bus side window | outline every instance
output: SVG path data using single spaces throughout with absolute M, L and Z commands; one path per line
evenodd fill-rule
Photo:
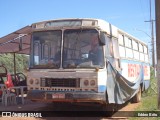
M 149 62 L 148 55 L 148 50 L 147 46 L 144 46 L 144 53 L 145 57 L 144 55 L 145 59 L 144 58 L 145 62 Z
M 133 55 L 132 44 L 132 39 L 130 39 L 130 38 L 126 36 L 125 38 L 125 42 L 126 54 L 126 58 L 128 59 L 132 58 L 130 59 L 133 59 Z
M 139 51 L 138 46 L 138 42 L 134 40 L 132 41 L 133 47 L 133 53 L 134 59 L 139 60 L 139 54 L 138 49 Z
M 140 58 L 141 61 L 144 61 L 144 47 L 140 42 L 139 45 Z

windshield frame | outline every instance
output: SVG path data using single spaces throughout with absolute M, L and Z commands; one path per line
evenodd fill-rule
M 62 30 L 60 29 L 56 30 L 49 30 L 35 31 L 32 33 L 31 42 L 31 50 L 30 51 L 31 53 L 30 57 L 31 55 L 30 60 L 30 66 L 29 64 L 31 70 L 32 69 L 59 69 L 61 64 L 61 54 L 62 40 Z M 55 32 L 53 31 L 58 32 L 59 32 L 60 35 L 58 36 L 60 37 L 59 42 L 60 42 L 59 47 L 59 51 L 60 49 L 59 53 L 60 59 L 59 58 L 59 63 L 58 67 L 54 65 L 52 66 L 51 67 L 48 63 L 48 67 L 44 65 L 35 65 L 34 61 L 35 62 L 34 58 L 35 60 L 34 55 L 35 55 L 34 50 L 35 49 L 34 46 L 34 40 L 35 42 L 34 38 L 34 34 L 37 33 L 37 34 L 41 32 L 44 33 L 51 32 Z M 40 57 L 41 59 L 43 55 L 41 54 L 43 54 L 42 51 L 43 53 L 42 48 L 43 47 L 41 43 L 41 49 L 39 48 L 40 53 Z M 49 51 L 48 56 L 50 52 L 50 57 L 51 55 L 51 50 L 49 50 L 50 49 L 52 49 L 52 47 L 48 48 L 48 49 Z M 53 39 L 52 37 L 51 39 Z
M 64 30 L 63 35 L 63 53 L 62 57 L 63 55 L 62 62 L 62 67 L 65 69 L 91 69 L 100 68 L 104 68 L 105 66 L 105 60 L 104 49 L 103 45 L 100 44 L 99 34 L 99 30 L 98 30 L 94 28 L 85 28 L 81 29 L 68 29 Z M 64 43 L 65 45 L 65 32 L 67 31 L 74 31 L 72 32 L 81 31 L 92 31 L 96 32 L 98 41 L 98 45 L 100 49 L 101 48 L 102 59 L 101 57 L 102 61 L 103 66 L 102 64 L 102 66 L 98 65 L 94 65 L 91 63 L 90 62 L 92 61 L 88 62 L 90 61 L 84 62 L 83 66 L 82 63 L 80 67 L 80 65 L 72 65 L 69 67 L 65 67 L 64 62 L 64 58 L 65 54 L 64 56 L 65 50 L 64 46 L 65 47 Z
M 102 53 L 103 57 L 102 55 L 103 62 L 103 66 L 99 67 L 101 66 L 90 66 L 84 67 L 86 66 L 81 67 L 83 66 L 79 67 L 74 67 L 68 68 L 64 67 L 64 62 L 63 64 L 64 56 L 64 44 L 65 40 L 64 39 L 64 35 L 65 31 L 73 30 L 71 31 L 78 30 L 82 30 L 80 31 L 87 30 L 92 30 L 96 31 L 98 35 L 98 40 L 99 38 L 99 30 L 95 28 L 84 28 L 76 27 L 78 28 L 73 28 L 69 29 L 71 28 L 63 29 L 52 29 L 40 30 L 36 31 L 36 30 L 32 33 L 31 42 L 31 51 L 30 49 L 31 54 L 30 57 L 31 55 L 30 60 L 30 69 L 93 69 L 98 68 L 103 69 L 105 66 L 105 60 L 104 49 L 103 45 L 100 45 L 100 39 L 99 41 L 99 45 L 102 49 Z M 33 44 L 34 46 L 33 34 L 37 32 L 47 32 L 50 31 L 61 31 L 61 36 L 60 45 L 59 49 L 60 47 L 60 57 L 61 55 L 59 67 L 54 68 L 46 67 L 35 67 L 34 63 L 33 65 L 34 59 L 34 55 Z

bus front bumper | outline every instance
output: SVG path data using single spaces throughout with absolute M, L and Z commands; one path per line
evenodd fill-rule
M 98 102 L 102 103 L 106 102 L 106 97 L 105 93 L 88 92 L 73 92 L 69 91 L 71 92 L 66 91 L 64 92 L 54 91 L 50 91 L 34 90 L 29 90 L 27 94 L 27 98 L 34 101 L 38 101 L 55 102 Z

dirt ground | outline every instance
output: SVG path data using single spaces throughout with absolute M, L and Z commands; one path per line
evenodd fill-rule
M 72 111 L 77 110 L 81 111 L 85 110 L 89 110 L 89 109 L 93 110 L 93 111 L 99 109 L 98 107 L 93 107 L 85 106 L 67 105 L 63 105 L 63 103 L 58 106 L 56 106 L 51 103 L 47 104 L 48 103 L 38 102 L 32 102 L 26 99 L 25 98 L 25 103 L 23 106 L 22 104 L 7 106 L 8 107 L 2 106 L 0 103 L 0 110 L 1 112 L 6 111 L 22 111 L 20 112 L 27 111 L 36 111 L 34 112 L 43 111 L 52 111 L 53 109 L 57 109 L 57 111 L 61 110 L 60 108 L 67 111 L 68 109 Z M 65 120 L 63 119 L 68 120 L 98 120 L 119 119 L 127 119 L 127 117 L 117 117 L 116 113 L 111 117 L 85 117 L 81 116 L 77 117 L 64 117 L 63 115 L 61 116 L 58 115 L 57 117 L 55 114 L 55 117 L 45 117 L 41 118 L 27 117 L 0 117 L 0 120 Z M 134 111 L 135 108 L 139 106 L 140 103 L 137 103 L 133 104 L 129 104 L 121 108 L 119 111 Z M 96 112 L 93 112 L 93 113 L 94 114 Z M 92 114 L 92 112 L 91 113 L 88 114 Z

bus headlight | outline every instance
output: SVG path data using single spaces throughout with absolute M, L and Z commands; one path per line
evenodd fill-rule
M 37 84 L 39 84 L 39 80 L 37 79 L 35 79 L 35 84 L 39 85 Z
M 84 85 L 87 86 L 89 85 L 89 81 L 88 80 L 84 80 Z
M 33 84 L 33 81 L 35 80 L 31 79 L 29 81 L 30 84 Z
M 95 86 L 95 82 L 96 84 L 95 80 L 91 80 L 90 83 L 91 86 Z

